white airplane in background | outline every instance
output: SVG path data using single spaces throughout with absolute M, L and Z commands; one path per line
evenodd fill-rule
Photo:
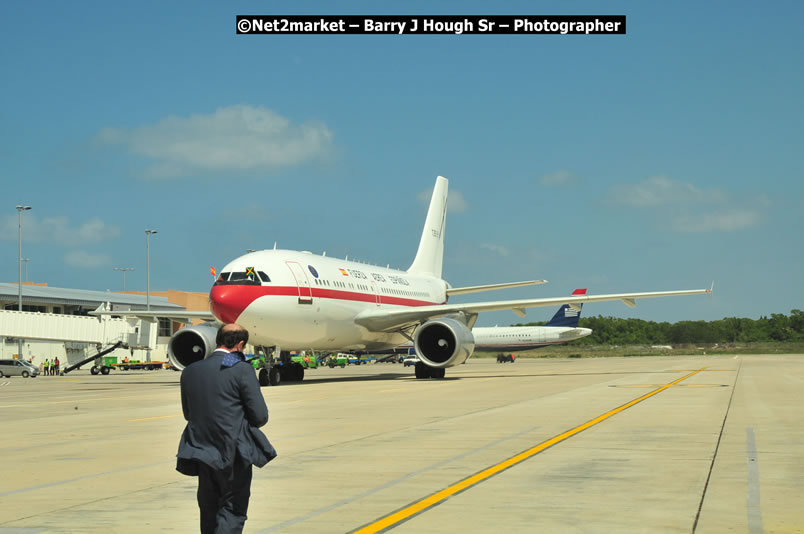
M 577 310 L 566 304 L 561 306 L 549 322 L 542 326 L 476 327 L 472 330 L 476 343 L 474 348 L 478 351 L 526 351 L 554 345 L 567 343 L 592 334 L 592 329 L 578 327 L 582 304 L 577 305 Z M 571 295 L 586 295 L 586 289 L 576 289 Z
M 211 318 L 209 313 L 119 312 L 98 310 L 94 313 L 146 317 L 210 317 L 212 322 L 185 328 L 175 333 L 169 343 L 169 360 L 179 369 L 210 356 L 215 347 L 215 335 L 220 324 L 236 322 L 250 331 L 249 343 L 274 355 L 268 359 L 268 367 L 259 371 L 261 385 L 278 384 L 280 380 L 301 380 L 304 370 L 288 360 L 290 350 L 353 351 L 371 352 L 387 349 L 412 341 L 421 361 L 416 370 L 417 378 L 444 378 L 445 369 L 465 362 L 476 349 L 472 329 L 480 312 L 510 310 L 524 318 L 526 308 L 566 304 L 577 311 L 581 303 L 620 300 L 632 308 L 638 298 L 710 293 L 707 289 L 577 296 L 448 304 L 449 296 L 541 283 L 546 281 L 534 281 L 459 288 L 453 288 L 441 277 L 447 202 L 448 179 L 439 176 L 436 181 L 416 256 L 408 271 L 403 271 L 292 250 L 267 250 L 251 252 L 233 260 L 224 267 L 210 292 Z M 283 366 L 273 365 L 281 359 Z

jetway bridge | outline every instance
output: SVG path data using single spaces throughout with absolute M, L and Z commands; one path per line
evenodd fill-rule
M 107 316 L 93 317 L 22 311 L 0 310 L 0 337 L 19 339 L 93 344 L 103 346 L 119 342 L 131 349 L 147 349 L 156 347 L 158 321 L 138 318 L 115 318 Z

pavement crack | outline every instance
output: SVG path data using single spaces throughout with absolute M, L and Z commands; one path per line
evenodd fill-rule
M 742 364 L 742 360 L 740 360 L 727 406 L 725 412 L 720 430 L 710 464 L 708 473 L 694 521 L 691 532 L 695 534 L 710 481 L 722 438 L 734 395 L 737 385 Z

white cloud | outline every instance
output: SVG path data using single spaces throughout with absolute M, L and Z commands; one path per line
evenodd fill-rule
M 301 164 L 321 156 L 331 147 L 333 134 L 323 123 L 316 121 L 297 124 L 271 110 L 262 107 L 233 106 L 218 109 L 213 114 L 184 117 L 170 116 L 156 123 L 131 129 L 106 128 L 99 133 L 99 140 L 104 144 L 123 145 L 133 154 L 147 158 L 150 162 L 142 173 L 149 178 L 173 178 L 206 171 L 240 172 L 267 171 Z
M 759 215 L 757 212 L 748 210 L 733 210 L 733 211 L 717 213 L 708 213 L 697 215 L 682 215 L 678 216 L 673 220 L 672 225 L 673 229 L 680 232 L 694 233 L 715 232 L 713 231 L 725 232 L 738 230 L 756 225 L 759 221 Z
M 507 248 L 499 245 L 487 243 L 482 243 L 479 248 L 489 250 L 495 252 L 504 257 L 508 257 L 510 254 L 510 250 Z
M 716 189 L 702 190 L 691 184 L 675 181 L 662 176 L 656 176 L 635 184 L 620 184 L 612 187 L 612 192 L 615 202 L 640 208 L 671 204 L 680 205 L 685 205 L 703 203 L 724 202 L 727 196 L 724 192 Z
M 469 205 L 464 196 L 460 191 L 454 190 L 448 190 L 447 209 L 447 213 L 464 213 L 469 209 Z M 433 192 L 433 188 L 428 188 L 430 189 L 420 192 L 417 196 L 418 201 L 425 206 L 429 206 Z
M 762 211 L 770 206 L 771 202 L 767 196 L 761 195 L 741 201 L 732 200 L 725 191 L 718 189 L 701 189 L 689 183 L 680 182 L 661 176 L 656 176 L 635 184 L 621 184 L 613 186 L 609 192 L 615 203 L 637 208 L 649 208 L 654 215 L 668 222 L 668 227 L 674 231 L 686 233 L 727 232 L 739 230 L 755 226 L 760 223 Z
M 542 185 L 550 187 L 557 187 L 569 185 L 576 183 L 579 179 L 576 175 L 567 170 L 560 170 L 550 174 L 543 175 L 539 182 Z
M 76 251 L 68 252 L 65 256 L 65 263 L 73 267 L 93 269 L 96 268 L 106 267 L 111 265 L 111 260 L 106 254 L 92 254 L 82 251 Z
M 24 242 L 44 243 L 51 243 L 63 246 L 73 246 L 97 243 L 106 240 L 115 238 L 120 235 L 120 229 L 115 225 L 110 225 L 97 218 L 93 218 L 76 226 L 72 225 L 69 218 L 63 216 L 40 219 L 30 213 L 23 215 L 22 230 L 22 237 Z M 15 214 L 5 217 L 0 234 L 0 240 L 18 240 L 18 218 Z

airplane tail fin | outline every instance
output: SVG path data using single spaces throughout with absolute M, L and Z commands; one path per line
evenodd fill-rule
M 582 304 L 575 304 L 579 309 L 577 310 L 567 304 L 562 305 L 553 317 L 545 326 L 556 326 L 577 328 L 581 313 Z M 585 288 L 573 290 L 572 295 L 585 295 L 587 290 Z
M 436 181 L 417 253 L 413 262 L 407 272 L 414 274 L 430 274 L 438 278 L 442 277 L 442 270 L 448 187 L 448 179 L 438 175 Z

